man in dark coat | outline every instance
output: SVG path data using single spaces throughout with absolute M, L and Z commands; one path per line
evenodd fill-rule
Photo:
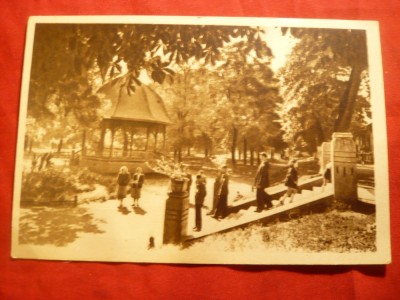
M 213 217 L 217 219 L 221 218 L 225 218 L 227 214 L 227 199 L 229 191 L 228 187 L 229 185 L 229 177 L 227 173 L 227 166 L 223 166 L 221 170 L 220 174 L 217 179 L 217 208 Z
M 221 173 L 220 169 L 219 171 L 218 169 L 218 173 L 215 179 L 213 187 L 213 191 L 212 206 L 211 210 L 206 214 L 209 215 L 214 215 L 216 211 L 218 203 L 219 197 L 218 192 L 219 194 L 219 181 Z
M 205 197 L 206 197 L 206 178 L 203 176 L 201 170 L 198 175 L 196 177 L 196 184 L 195 205 L 195 227 L 192 229 L 195 231 L 201 231 L 202 225 L 202 219 L 201 212 Z
M 271 200 L 268 194 L 264 191 L 269 185 L 269 164 L 266 152 L 262 152 L 260 155 L 261 162 L 259 166 L 255 177 L 254 188 L 256 188 L 256 193 L 257 207 L 256 212 L 261 212 L 265 205 L 267 209 L 272 207 Z

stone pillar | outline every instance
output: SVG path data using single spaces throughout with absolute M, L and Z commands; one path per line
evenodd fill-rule
M 320 172 L 323 173 L 328 163 L 331 162 L 331 142 L 324 142 L 321 144 L 320 163 Z
M 357 199 L 357 166 L 356 145 L 352 137 L 352 134 L 347 132 L 335 132 L 332 137 L 331 148 L 332 172 L 332 180 L 334 188 L 334 198 L 336 200 L 350 204 Z
M 171 190 L 169 194 L 169 198 L 167 199 L 165 213 L 164 227 L 163 244 L 179 244 L 187 233 L 188 220 L 189 198 L 187 191 L 187 179 L 171 179 Z

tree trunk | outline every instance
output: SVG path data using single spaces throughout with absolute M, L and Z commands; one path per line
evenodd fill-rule
M 189 146 L 187 146 L 187 156 L 190 157 L 191 153 L 191 151 L 190 153 L 191 147 Z
M 236 163 L 236 157 L 235 155 L 237 142 L 238 130 L 236 127 L 233 127 L 232 138 L 231 154 L 232 156 L 232 164 L 235 165 Z
M 83 132 L 82 137 L 81 152 L 82 156 L 86 155 L 86 129 L 84 129 Z
M 207 135 L 203 131 L 202 135 L 204 148 L 204 156 L 206 159 L 209 155 L 209 154 L 210 141 Z
M 250 151 L 250 165 L 253 166 L 254 166 L 254 151 L 252 148 Z
M 258 166 L 261 162 L 260 157 L 260 153 L 261 152 L 257 151 L 257 164 Z
M 203 133 L 203 137 L 204 153 L 204 158 L 207 158 L 209 154 L 208 153 L 208 145 L 204 136 L 204 135 Z
M 34 145 L 34 140 L 31 138 L 29 142 L 29 151 L 28 149 L 30 155 L 32 153 L 33 143 Z
M 57 149 L 57 153 L 60 153 L 62 149 L 63 143 L 63 139 L 62 137 L 59 141 L 58 148 Z
M 322 126 L 320 119 L 316 116 L 315 115 L 316 124 L 315 122 L 315 127 L 317 135 L 317 142 L 318 140 L 317 146 L 318 146 L 324 142 L 330 141 L 329 140 L 329 139 L 327 140 L 323 129 Z
M 182 160 L 182 148 L 181 146 L 178 150 L 178 162 L 180 163 Z
M 26 134 L 25 137 L 24 147 L 24 151 L 27 151 L 30 143 L 30 136 Z
M 244 138 L 243 141 L 243 164 L 246 165 L 247 165 L 247 138 Z
M 345 91 L 342 97 L 339 105 L 339 109 L 338 116 L 335 122 L 334 132 L 345 132 L 349 131 L 355 104 L 357 97 L 358 92 L 361 81 L 361 74 L 363 70 L 361 66 L 356 62 L 353 66 L 347 86 Z

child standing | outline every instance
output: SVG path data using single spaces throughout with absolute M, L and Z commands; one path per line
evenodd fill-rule
M 285 195 L 280 199 L 280 203 L 283 204 L 286 198 L 289 197 L 289 203 L 292 203 L 294 195 L 297 193 L 298 189 L 298 184 L 297 186 L 298 178 L 298 173 L 296 168 L 297 162 L 296 160 L 292 160 L 290 163 L 290 167 L 289 167 L 285 181 L 285 185 L 287 186 L 287 191 Z

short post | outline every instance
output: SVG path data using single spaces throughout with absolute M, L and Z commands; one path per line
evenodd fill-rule
M 357 200 L 357 165 L 356 146 L 351 133 L 345 132 L 334 132 L 332 138 L 331 148 L 332 174 L 332 180 L 334 188 L 334 196 L 335 200 L 348 204 L 351 204 Z
M 188 219 L 189 199 L 187 188 L 187 184 L 188 182 L 186 178 L 181 178 L 177 179 L 171 179 L 171 190 L 169 194 L 169 197 L 166 202 L 164 227 L 163 244 L 178 244 L 182 242 L 182 238 L 187 234 Z

